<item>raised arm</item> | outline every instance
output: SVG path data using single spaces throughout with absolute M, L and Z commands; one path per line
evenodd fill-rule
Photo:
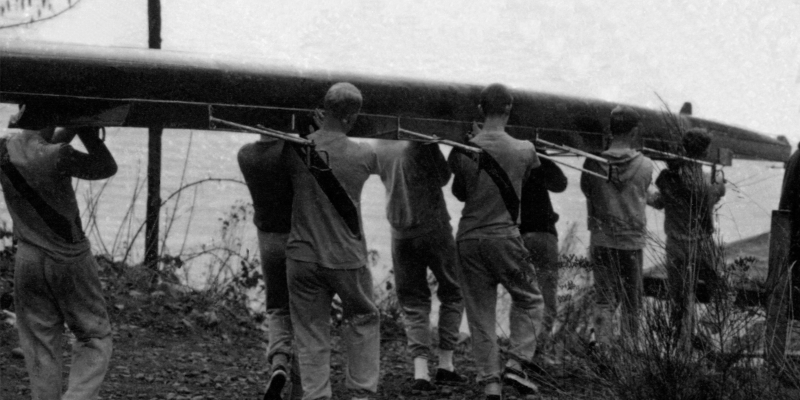
M 665 205 L 664 195 L 662 193 L 665 189 L 668 184 L 665 183 L 668 178 L 669 173 L 670 169 L 665 169 L 660 172 L 657 178 L 655 183 L 656 189 L 649 188 L 647 192 L 647 205 L 656 209 L 660 210 L 664 209 Z
M 562 170 L 558 167 L 556 163 L 550 160 L 543 158 L 539 158 L 541 165 L 537 168 L 531 170 L 530 180 L 540 185 L 550 192 L 559 193 L 563 192 L 567 187 L 567 179 Z
M 438 144 L 432 143 L 434 144 L 424 144 L 423 149 L 427 157 L 434 174 L 435 174 L 441 187 L 445 186 L 450 181 L 451 171 L 448 164 Z
M 452 191 L 453 195 L 460 201 L 464 202 L 466 199 L 466 189 L 462 174 L 461 175 L 459 166 L 461 155 L 457 150 L 451 151 L 449 156 L 447 162 L 451 171 L 453 171 L 454 179 L 453 178 Z
M 580 186 L 582 191 L 584 195 L 589 196 L 591 191 L 591 180 L 596 178 L 587 174 L 588 173 L 582 172 L 580 180 Z M 593 171 L 597 168 L 594 168 L 596 162 L 590 159 L 586 159 L 583 165 L 583 169 Z
M 725 195 L 726 191 L 725 180 L 724 176 L 721 171 L 717 171 L 717 173 L 714 178 L 714 182 L 712 185 L 712 190 L 714 203 L 718 202 Z
M 72 128 L 65 131 L 59 131 L 57 138 L 65 140 L 76 133 L 89 153 L 83 153 L 68 145 L 62 147 L 57 165 L 58 170 L 63 174 L 81 179 L 90 180 L 97 180 L 109 178 L 117 172 L 117 165 L 113 157 L 99 136 L 99 129 L 92 127 L 84 127 L 80 128 Z

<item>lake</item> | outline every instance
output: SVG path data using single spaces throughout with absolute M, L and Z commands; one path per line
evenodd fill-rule
M 242 183 L 215 180 L 242 180 L 236 160 L 237 151 L 244 144 L 258 139 L 258 135 L 221 132 L 166 130 L 163 137 L 162 180 L 162 200 L 187 183 L 208 180 L 182 191 L 167 202 L 162 210 L 160 232 L 168 236 L 162 251 L 171 255 L 187 255 L 223 242 L 222 223 L 237 206 L 250 202 L 248 190 Z M 95 252 L 113 254 L 118 260 L 124 255 L 129 241 L 144 222 L 146 189 L 147 133 L 144 129 L 108 128 L 106 142 L 119 164 L 119 173 L 107 181 L 76 183 L 76 190 L 83 211 L 89 199 L 98 197 L 96 219 L 86 228 Z M 727 193 L 720 203 L 717 223 L 722 241 L 730 242 L 769 231 L 770 213 L 777 206 L 783 173 L 780 163 L 734 160 L 734 166 L 724 169 L 728 182 Z M 374 271 L 376 283 L 386 279 L 391 266 L 389 225 L 385 217 L 384 189 L 378 177 L 374 176 L 367 181 L 362 194 L 362 212 L 368 248 L 377 255 Z M 578 184 L 580 172 L 564 167 L 569 183 L 566 192 L 552 195 L 554 207 L 561 217 L 557 225 L 563 249 L 567 232 L 573 232 L 567 251 L 576 254 L 586 254 L 588 243 L 585 201 Z M 646 253 L 646 265 L 652 265 L 662 257 L 663 229 L 663 213 L 648 208 L 648 228 L 653 237 Z M 189 284 L 200 287 L 205 281 L 212 258 L 200 257 L 190 261 L 187 267 Z M 256 252 L 255 229 L 248 220 L 237 224 L 234 233 L 241 236 L 244 251 Z M 453 228 L 457 226 L 462 205 L 451 195 L 449 184 L 444 190 Z M 129 261 L 140 262 L 143 256 L 143 228 L 130 248 Z M 1 104 L 0 112 L 0 135 L 5 135 L 8 118 L 16 111 L 16 106 Z M 0 222 L 10 227 L 10 219 L 3 203 L 0 207 Z M 583 158 L 564 157 L 560 159 L 576 167 L 582 164 Z M 88 214 L 83 214 L 84 225 L 88 224 Z M 443 147 L 445 154 L 449 153 L 449 148 Z M 657 172 L 664 164 L 658 163 Z M 80 148 L 78 140 L 72 143 Z

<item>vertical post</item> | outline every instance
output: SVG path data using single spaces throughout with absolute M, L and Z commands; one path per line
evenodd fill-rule
M 162 127 L 149 127 L 148 132 L 148 140 L 147 197 L 145 243 L 145 257 L 144 262 L 147 267 L 153 270 L 158 270 L 158 258 L 159 214 L 161 202 L 160 194 Z M 148 47 L 152 49 L 161 49 L 161 13 L 160 0 L 148 0 Z M 158 275 L 154 274 L 154 279 Z
M 161 49 L 161 13 L 160 0 L 148 0 L 148 35 L 149 33 L 148 47 L 152 49 Z
M 790 306 L 791 272 L 789 268 L 790 228 L 790 220 L 789 211 L 781 210 L 773 210 L 770 233 L 769 256 L 768 262 L 769 266 L 766 285 L 768 296 L 765 338 L 766 358 L 769 364 L 781 371 L 785 366 L 785 356 L 787 344 L 789 322 L 788 317 L 788 310 Z

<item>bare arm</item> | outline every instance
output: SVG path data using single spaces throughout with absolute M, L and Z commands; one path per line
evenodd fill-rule
M 452 186 L 452 193 L 458 200 L 462 202 L 466 200 L 466 188 L 461 175 L 458 168 L 459 158 L 462 156 L 455 150 L 451 152 L 447 161 L 450 167 L 450 170 L 453 171 L 454 178 Z
M 593 176 L 589 176 L 585 172 L 581 174 L 580 185 L 582 192 L 588 197 L 591 191 L 591 185 L 590 180 L 595 179 Z M 583 165 L 583 169 L 594 171 L 594 168 L 592 168 L 594 161 L 589 159 L 586 159 Z
M 58 143 L 69 143 L 73 140 L 77 133 L 77 129 L 62 128 L 55 130 L 55 128 L 48 128 L 54 130 L 50 142 L 55 144 Z
M 659 191 L 653 190 L 648 190 L 647 195 L 647 205 L 659 210 L 663 209 L 665 205 L 664 204 L 663 197 Z

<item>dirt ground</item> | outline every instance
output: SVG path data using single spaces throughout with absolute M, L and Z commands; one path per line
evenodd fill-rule
M 189 310 L 192 302 L 172 300 L 167 296 L 154 299 L 146 295 L 123 298 L 111 295 L 109 306 L 113 328 L 114 352 L 109 371 L 101 391 L 101 399 L 227 399 L 260 399 L 269 375 L 265 358 L 264 332 L 257 328 L 257 324 L 236 320 L 235 313 L 230 313 L 226 321 L 208 326 L 202 326 L 207 314 Z M 379 391 L 375 399 L 481 399 L 481 388 L 474 384 L 468 384 L 458 387 L 440 387 L 439 391 L 429 396 L 413 395 L 406 391 L 412 376 L 412 366 L 407 357 L 402 330 L 397 331 L 398 327 L 384 327 L 381 358 L 381 374 Z M 17 329 L 2 321 L 0 329 L 0 397 L 4 400 L 30 399 L 30 392 L 23 359 L 14 356 L 11 351 L 18 346 Z M 332 365 L 332 385 L 335 399 L 347 399 L 343 371 L 344 362 L 334 329 L 334 349 Z M 455 362 L 459 371 L 474 381 L 475 369 L 465 345 L 456 351 Z M 506 399 L 522 399 L 510 388 L 506 388 Z M 69 364 L 69 347 L 64 351 L 65 363 Z
M 171 290 L 169 286 L 145 290 L 148 275 L 135 273 L 136 269 L 127 268 L 116 271 L 112 265 L 102 268 L 101 281 L 105 290 L 114 343 L 114 350 L 109 371 L 101 391 L 101 399 L 165 399 L 169 400 L 248 399 L 261 399 L 269 374 L 265 358 L 266 334 L 261 324 L 263 317 L 249 312 L 235 292 Z M 381 357 L 379 389 L 373 400 L 406 399 L 482 399 L 482 388 L 475 384 L 476 371 L 467 339 L 456 349 L 454 361 L 458 372 L 466 376 L 470 383 L 455 387 L 440 387 L 438 391 L 428 396 L 410 394 L 408 390 L 413 374 L 413 368 L 406 352 L 405 337 L 396 305 L 382 306 Z M 506 400 L 556 399 L 614 399 L 614 381 L 597 375 L 597 365 L 588 364 L 585 355 L 563 350 L 562 367 L 548 366 L 539 377 L 547 377 L 547 383 L 540 385 L 541 395 L 523 397 L 510 387 L 503 389 Z M 16 328 L 0 319 L 0 400 L 30 399 L 30 389 L 23 359 L 13 353 L 19 345 Z M 350 400 L 344 385 L 344 363 L 337 326 L 333 328 L 332 378 L 333 399 Z M 9 309 L 10 280 L 0 275 L 0 307 Z M 573 298 L 572 304 L 582 311 L 581 302 Z M 64 353 L 65 363 L 69 363 L 69 346 Z M 574 342 L 570 348 L 582 348 L 581 342 Z M 795 398 L 796 391 L 790 391 L 786 398 Z M 565 346 L 568 341 L 556 339 Z M 581 321 L 587 319 L 576 314 Z M 573 315 L 574 310 L 564 314 Z

